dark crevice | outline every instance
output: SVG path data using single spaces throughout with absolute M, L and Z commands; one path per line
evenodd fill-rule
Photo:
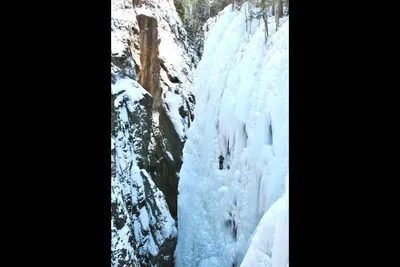
M 194 95 L 190 94 L 188 97 L 189 102 L 193 104 L 195 104 L 195 99 Z
M 243 130 L 245 138 L 245 148 L 247 146 L 248 134 L 247 133 L 246 124 L 243 125 Z
M 185 110 L 184 106 L 180 106 L 179 111 L 180 116 L 184 119 L 188 114 L 189 113 Z
M 273 145 L 273 135 L 272 124 L 270 124 L 268 128 L 268 138 L 269 136 L 268 141 L 268 145 Z
M 167 74 L 168 78 L 172 83 L 181 83 L 179 79 L 175 76 L 171 76 L 168 72 Z

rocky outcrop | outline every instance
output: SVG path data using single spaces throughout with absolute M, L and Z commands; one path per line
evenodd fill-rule
M 161 105 L 161 95 L 162 91 L 160 87 L 160 64 L 158 47 L 159 43 L 158 34 L 157 24 L 157 20 L 153 17 L 148 16 L 143 14 L 138 14 L 137 19 L 140 30 L 140 59 L 141 67 L 139 73 L 139 81 L 142 86 L 153 96 L 154 101 L 153 105 L 153 109 L 157 110 Z
M 171 0 L 160 1 L 144 0 L 112 0 L 112 41 L 111 68 L 112 86 L 111 109 L 112 149 L 111 153 L 112 181 L 111 221 L 112 237 L 112 266 L 174 266 L 173 254 L 176 246 L 177 226 L 176 217 L 177 189 L 180 168 L 182 164 L 182 151 L 186 136 L 186 131 L 192 122 L 195 101 L 191 91 L 194 67 L 198 60 L 194 55 L 190 55 L 191 49 L 186 40 L 186 33 L 179 19 Z
M 112 148 L 111 152 L 112 174 L 111 224 L 112 236 L 112 266 L 173 266 L 173 253 L 176 242 L 177 231 L 174 219 L 170 215 L 164 195 L 155 185 L 153 180 L 147 172 L 148 164 L 148 149 L 150 141 L 152 97 L 135 81 L 127 77 L 122 77 L 113 85 L 114 91 L 112 97 Z M 136 88 L 138 92 L 133 92 Z
M 172 216 L 176 219 L 177 209 L 177 189 L 180 168 L 182 164 L 182 153 L 185 137 L 178 133 L 172 117 L 180 115 L 183 127 L 187 129 L 193 119 L 194 104 L 190 105 L 188 98 L 194 99 L 193 94 L 189 92 L 182 93 L 187 85 L 191 85 L 189 73 L 192 68 L 192 60 L 183 53 L 188 51 L 188 45 L 185 41 L 186 33 L 175 12 L 171 1 L 164 6 L 169 8 L 169 12 L 160 12 L 149 2 L 137 8 L 137 22 L 139 30 L 140 62 L 140 68 L 138 72 L 139 82 L 153 97 L 152 112 L 157 121 L 152 127 L 153 145 L 149 151 L 150 165 L 147 170 L 153 178 L 158 188 L 164 193 Z M 182 105 L 178 107 L 169 106 L 164 92 L 176 92 L 182 99 Z M 171 52 L 178 54 L 174 57 L 182 58 L 181 64 L 170 64 L 171 59 L 176 61 Z M 151 12 L 142 12 L 143 8 Z M 171 43 L 177 47 L 171 49 Z M 163 33 L 163 40 L 161 37 L 159 33 Z
M 155 180 L 155 182 L 160 189 L 165 195 L 172 216 L 176 219 L 177 213 L 177 200 L 178 190 L 177 192 L 179 177 L 179 173 L 182 163 L 182 150 L 184 144 L 176 132 L 173 124 L 168 116 L 164 105 L 160 110 L 159 118 L 160 122 L 155 138 L 157 144 L 154 153 L 155 158 L 162 158 L 153 165 L 150 171 Z

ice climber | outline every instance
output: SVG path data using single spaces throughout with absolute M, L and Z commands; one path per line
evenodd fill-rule
M 222 170 L 223 168 L 223 164 L 224 158 L 222 154 L 222 151 L 219 157 L 219 169 Z

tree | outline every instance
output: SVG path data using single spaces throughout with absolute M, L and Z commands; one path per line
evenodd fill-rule
M 215 0 L 210 3 L 210 17 L 216 16 L 218 12 L 222 10 L 228 5 L 232 3 L 232 0 Z
M 285 4 L 287 9 L 287 15 L 289 15 L 289 0 L 285 0 Z
M 251 35 L 251 30 L 252 22 L 254 18 L 254 14 L 253 10 L 250 9 L 249 14 L 249 23 L 250 21 L 249 30 L 249 31 Z
M 174 0 L 174 4 L 177 12 L 181 19 L 184 25 L 187 23 L 187 8 L 188 4 L 187 0 Z
M 195 40 L 196 50 L 198 58 L 201 58 L 204 50 L 204 32 L 203 27 L 200 27 L 197 32 L 196 37 L 195 35 Z
M 282 18 L 283 16 L 283 0 L 279 0 L 279 17 Z
M 193 9 L 194 17 L 195 21 L 197 18 L 198 22 L 202 23 L 206 22 L 209 17 L 209 0 L 197 0 L 194 4 Z
M 186 30 L 189 43 L 195 50 L 197 54 L 201 57 L 203 51 L 204 41 L 204 32 L 203 27 L 208 18 L 215 16 L 220 11 L 232 3 L 232 7 L 240 1 L 238 0 L 173 0 L 177 11 L 181 18 L 183 23 Z M 242 0 L 240 2 L 244 2 Z
M 244 9 L 245 14 L 246 30 L 246 38 L 248 42 L 248 38 L 249 34 L 248 36 L 249 32 L 251 35 L 251 27 L 253 15 L 252 14 L 252 9 L 248 10 L 248 5 L 247 8 Z
M 275 17 L 276 27 L 276 31 L 278 31 L 279 25 L 279 18 L 283 17 L 283 1 L 281 0 L 276 0 L 275 11 Z
M 273 0 L 272 3 L 272 16 L 275 16 L 275 0 Z
M 267 12 L 268 14 L 268 8 L 269 6 L 266 0 L 261 0 L 258 5 L 258 6 L 260 9 L 260 11 L 255 14 L 255 17 L 258 19 L 262 18 L 264 22 L 265 34 L 265 42 L 267 41 L 268 31 L 268 23 L 267 16 L 268 18 Z
M 188 24 L 187 22 L 186 28 L 188 35 L 189 42 L 194 48 L 200 59 L 203 52 L 204 40 L 204 32 L 203 28 L 204 24 L 210 16 L 210 7 L 209 0 L 194 0 L 193 5 L 189 5 Z

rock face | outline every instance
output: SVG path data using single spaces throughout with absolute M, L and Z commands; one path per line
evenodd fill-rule
M 154 109 L 158 109 L 161 104 L 160 74 L 160 64 L 158 48 L 159 43 L 158 36 L 157 21 L 154 17 L 150 17 L 143 14 L 138 14 L 137 19 L 140 30 L 140 57 L 141 67 L 139 73 L 139 81 L 142 86 L 153 96 L 154 102 Z
M 112 147 L 111 151 L 112 185 L 111 204 L 112 256 L 112 266 L 174 266 L 173 254 L 176 244 L 177 230 L 175 220 L 171 217 L 164 194 L 159 190 L 146 170 L 149 165 L 149 153 L 148 148 L 150 143 L 152 122 L 151 117 L 153 99 L 136 81 L 126 76 L 120 76 L 113 86 L 112 105 Z M 119 69 L 114 66 L 114 76 L 122 75 Z
M 195 99 L 191 92 L 193 77 L 193 71 L 198 61 L 187 41 L 186 33 L 175 10 L 172 0 L 112 0 L 112 26 L 111 31 L 112 39 L 111 70 L 112 84 L 111 107 L 111 139 L 112 197 L 111 202 L 112 256 L 112 266 L 173 266 L 177 234 L 176 220 L 177 200 L 177 189 L 180 168 L 182 164 L 182 150 L 186 137 L 186 132 L 193 118 Z

